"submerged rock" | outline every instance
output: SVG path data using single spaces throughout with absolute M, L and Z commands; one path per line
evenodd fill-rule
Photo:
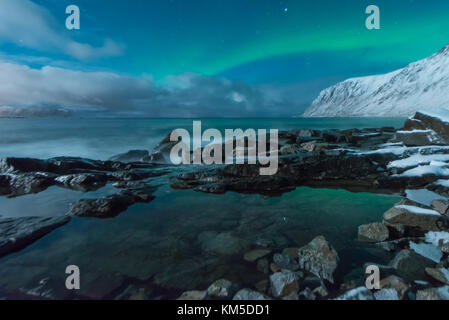
M 10 253 L 18 251 L 44 236 L 53 230 L 69 222 L 71 217 L 65 216 L 60 217 L 34 217 L 12 218 L 0 218 L 0 257 L 4 256 Z
M 389 231 L 387 227 L 383 224 L 381 223 L 370 223 L 372 224 L 368 224 L 360 226 L 358 230 L 358 236 L 359 240 L 363 241 L 372 242 L 381 242 L 387 240 L 389 237 Z
M 338 280 L 337 270 L 339 262 L 339 258 L 338 254 L 333 247 L 329 245 L 329 244 L 323 236 L 319 236 L 314 239 L 307 245 L 299 249 L 299 265 L 301 269 L 310 272 L 318 277 L 322 280 L 329 282 L 331 284 L 337 284 L 339 279 Z
M 207 290 L 207 292 L 208 296 L 218 298 L 231 298 L 237 290 L 237 286 L 228 280 L 224 279 L 220 279 L 211 284 Z
M 283 270 L 280 272 L 275 273 L 270 276 L 271 292 L 273 297 L 280 298 L 288 296 L 293 293 L 297 293 L 299 289 L 299 276 L 295 273 L 291 271 L 287 270 Z

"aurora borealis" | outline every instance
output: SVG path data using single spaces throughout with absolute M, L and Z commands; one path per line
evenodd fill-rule
M 434 53 L 449 42 L 449 2 L 440 0 L 430 2 L 422 0 L 377 0 L 373 1 L 359 0 L 334 1 L 328 0 L 305 1 L 293 0 L 141 0 L 119 1 L 93 0 L 34 0 L 35 4 L 54 18 L 48 25 L 70 39 L 94 47 L 99 47 L 106 39 L 112 41 L 120 53 L 84 59 L 56 50 L 51 42 L 47 47 L 35 45 L 24 46 L 19 39 L 0 42 L 1 56 L 37 69 L 49 65 L 87 72 L 94 71 L 105 71 L 133 77 L 144 77 L 152 79 L 156 85 L 164 85 L 171 82 L 174 76 L 182 74 L 193 74 L 206 77 L 217 77 L 233 81 L 241 81 L 249 85 L 295 85 L 304 84 L 304 105 L 324 87 L 346 78 L 388 72 Z M 77 31 L 64 30 L 65 6 L 75 4 L 81 9 L 81 29 Z M 381 30 L 366 30 L 365 25 L 365 8 L 372 3 L 379 6 L 381 14 Z M 19 0 L 28 4 L 29 0 Z

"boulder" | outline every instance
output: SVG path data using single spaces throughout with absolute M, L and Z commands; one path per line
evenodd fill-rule
M 288 270 L 295 271 L 299 269 L 299 267 L 298 263 L 294 260 L 290 258 L 290 256 L 282 254 L 276 253 L 278 254 L 274 254 L 273 259 L 274 264 L 279 268 Z
M 299 276 L 295 273 L 291 271 L 287 270 L 282 270 L 282 271 L 272 274 L 270 277 L 271 292 L 273 297 L 280 298 L 287 296 L 293 293 L 297 293 L 299 286 Z
M 407 281 L 420 280 L 426 279 L 425 268 L 428 267 L 432 267 L 436 264 L 429 259 L 425 258 L 410 250 L 404 249 L 397 253 L 396 255 L 390 263 L 390 267 L 391 266 L 396 269 L 399 276 L 403 279 Z
M 433 130 L 419 130 L 415 129 L 410 131 L 397 131 L 395 135 L 394 141 L 401 142 L 405 145 L 410 147 L 417 146 L 421 146 L 441 144 L 442 142 Z
M 412 227 L 417 227 L 424 231 L 440 231 L 439 223 L 442 217 L 438 212 L 433 210 L 421 208 L 416 206 L 406 205 L 399 205 L 390 209 L 384 213 L 384 220 L 391 224 L 401 224 L 405 226 Z
M 241 289 L 241 290 L 237 292 L 233 299 L 234 300 L 242 300 L 246 301 L 257 300 L 269 300 L 269 298 L 263 294 L 259 292 L 249 289 Z
M 395 275 L 388 276 L 390 277 L 385 278 L 380 281 L 380 285 L 381 289 L 391 289 L 396 291 L 398 299 L 400 300 L 404 299 L 404 298 L 409 287 L 405 281 L 401 278 Z
M 108 178 L 107 174 L 98 173 L 94 174 L 90 173 L 85 173 L 81 174 L 76 174 L 60 176 L 55 179 L 55 182 L 61 186 L 71 189 L 85 192 L 90 191 L 94 191 L 106 185 Z
M 359 226 L 358 231 L 358 236 L 359 240 L 369 242 L 381 242 L 387 240 L 389 237 L 389 231 L 387 227 L 383 224 L 381 223 L 372 223 L 368 224 Z
M 440 117 L 436 115 L 432 115 L 421 112 L 417 112 L 412 118 L 406 121 L 405 126 L 408 130 L 423 130 L 430 129 L 434 131 L 441 141 L 442 143 L 449 144 L 449 123 Z
M 337 272 L 339 261 L 339 256 L 335 249 L 331 246 L 329 244 L 323 236 L 318 236 L 305 246 L 299 249 L 298 259 L 300 268 L 311 273 L 320 278 L 320 279 L 333 285 L 338 283 L 339 279 Z
M 449 285 L 449 269 L 445 268 L 426 268 L 425 270 L 428 275 L 434 279 L 444 284 Z
M 69 222 L 71 217 L 65 216 L 61 216 L 59 217 L 34 217 L 12 218 L 0 218 L 0 257 L 4 256 L 13 252 L 19 251 L 49 233 L 53 230 Z
M 433 200 L 432 203 L 432 207 L 441 214 L 443 215 L 447 215 L 449 208 L 449 201 L 447 200 L 437 199 L 439 200 Z

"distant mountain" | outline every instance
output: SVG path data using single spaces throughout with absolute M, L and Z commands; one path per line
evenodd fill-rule
M 309 117 L 337 117 L 392 116 L 412 116 L 417 110 L 431 111 L 449 108 L 449 44 L 435 54 L 425 59 L 412 63 L 404 68 L 387 74 L 349 79 L 323 90 L 310 107 L 305 111 L 304 116 Z

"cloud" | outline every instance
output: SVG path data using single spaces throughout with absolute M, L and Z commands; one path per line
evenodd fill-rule
M 196 74 L 185 74 L 167 77 L 162 85 L 156 85 L 150 77 L 132 77 L 109 72 L 89 72 L 46 66 L 39 69 L 20 64 L 0 61 L 0 106 L 7 106 L 3 113 L 13 114 L 15 108 L 19 114 L 31 115 L 67 115 L 66 112 L 77 113 L 93 113 L 111 116 L 186 117 L 229 117 L 282 116 L 296 115 L 305 102 L 293 92 L 298 90 L 298 86 L 250 85 L 240 81 L 230 81 L 222 78 L 201 76 Z
M 28 0 L 0 0 L 0 39 L 6 42 L 14 43 L 19 46 L 26 47 L 42 51 L 56 51 L 81 60 L 95 59 L 103 57 L 118 56 L 123 54 L 123 47 L 109 39 L 105 39 L 103 45 L 99 47 L 94 47 L 88 44 L 74 41 L 67 34 L 63 32 L 65 27 L 51 15 L 49 11 L 42 7 Z

